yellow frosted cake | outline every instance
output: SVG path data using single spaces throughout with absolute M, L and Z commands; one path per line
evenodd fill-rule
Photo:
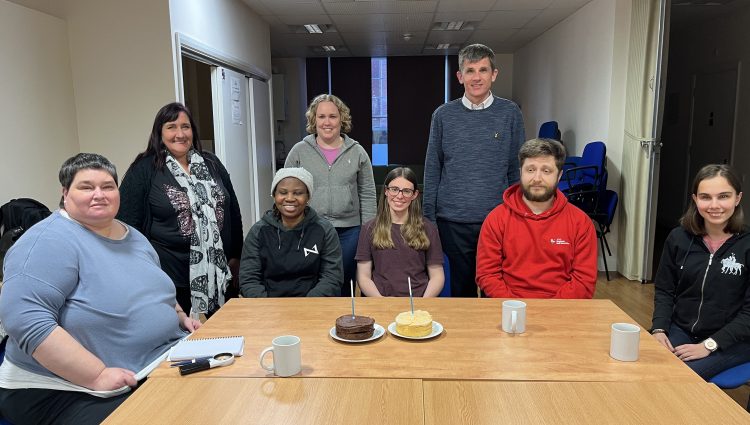
M 398 314 L 395 320 L 396 324 L 396 330 L 400 335 L 414 337 L 420 337 L 429 335 L 432 331 L 432 317 L 427 311 L 417 310 L 413 314 L 409 311 Z

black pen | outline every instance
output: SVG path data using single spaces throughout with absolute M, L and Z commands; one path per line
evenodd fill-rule
M 170 367 L 177 367 L 187 365 L 201 361 L 207 360 L 212 358 L 214 356 L 206 356 L 204 357 L 200 357 L 189 360 L 183 361 L 175 362 L 170 365 Z

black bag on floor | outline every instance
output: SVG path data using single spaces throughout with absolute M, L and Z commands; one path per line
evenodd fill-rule
M 2 232 L 0 232 L 0 279 L 3 278 L 3 269 L 4 257 L 11 245 L 29 228 L 38 222 L 51 215 L 51 211 L 43 204 L 33 199 L 27 198 L 21 198 L 12 200 L 0 207 L 0 224 L 2 227 Z

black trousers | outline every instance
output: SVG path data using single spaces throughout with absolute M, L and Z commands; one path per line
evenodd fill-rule
M 8 389 L 0 388 L 0 415 L 15 425 L 36 424 L 71 424 L 76 425 L 99 424 L 133 393 L 132 391 L 110 398 L 100 398 L 84 393 L 44 389 Z
M 459 223 L 437 219 L 437 225 L 443 250 L 450 262 L 450 281 L 452 297 L 478 297 L 476 281 L 476 259 L 478 239 L 482 223 Z

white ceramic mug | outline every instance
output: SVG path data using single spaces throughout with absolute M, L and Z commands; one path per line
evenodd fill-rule
M 273 373 L 278 376 L 285 377 L 296 375 L 301 371 L 301 341 L 299 337 L 291 335 L 275 337 L 272 342 L 272 346 L 264 349 L 260 355 L 259 361 L 262 368 Z M 265 365 L 264 358 L 268 352 L 273 352 L 273 362 L 270 367 Z
M 616 360 L 625 361 L 634 361 L 638 360 L 639 354 L 640 327 L 636 325 L 627 323 L 615 323 L 611 325 L 611 333 L 610 356 Z
M 507 300 L 502 303 L 502 327 L 503 331 L 513 334 L 519 334 L 525 332 L 526 314 L 526 302 L 515 300 Z

